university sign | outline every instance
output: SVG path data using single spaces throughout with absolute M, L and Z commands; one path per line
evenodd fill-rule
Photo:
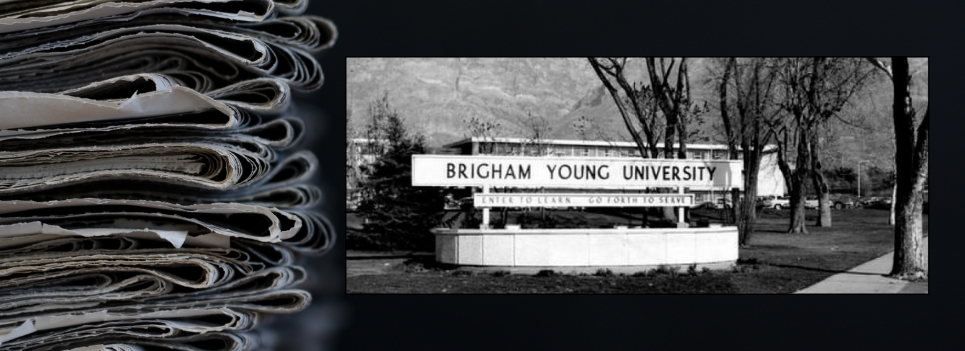
M 570 266 L 574 267 L 605 266 L 640 267 L 666 265 L 720 264 L 724 267 L 731 267 L 738 257 L 738 235 L 736 227 L 689 228 L 683 208 L 694 206 L 694 194 L 684 194 L 687 188 L 698 190 L 741 188 L 741 161 L 617 158 L 424 155 L 412 155 L 412 186 L 464 186 L 481 187 L 483 191 L 474 193 L 474 207 L 482 208 L 482 221 L 479 229 L 435 229 L 436 260 L 442 263 L 491 266 L 536 267 Z M 677 228 L 524 228 L 520 225 L 490 228 L 490 212 L 494 207 L 647 207 L 677 207 Z M 535 193 L 491 193 L 493 187 L 561 189 L 614 189 L 637 190 L 648 188 L 675 188 L 677 194 L 600 191 L 594 193 L 559 192 Z
M 694 196 L 690 194 L 550 194 L 489 193 L 482 194 L 478 193 L 474 195 L 474 206 L 478 208 L 501 207 L 666 207 L 670 206 L 677 207 L 688 207 L 694 205 Z
M 657 159 L 623 158 L 485 156 L 421 155 L 412 155 L 412 186 L 485 186 L 535 188 L 539 187 L 556 188 L 599 188 L 640 189 L 654 187 L 688 187 L 730 189 L 742 187 L 741 161 Z

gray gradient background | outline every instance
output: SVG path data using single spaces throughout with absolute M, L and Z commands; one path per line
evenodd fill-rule
M 953 33 L 963 33 L 961 4 L 922 5 L 883 0 L 861 4 L 826 1 L 792 2 L 748 1 L 736 2 L 704 0 L 679 2 L 613 1 L 571 2 L 539 0 L 516 1 L 370 0 L 313 0 L 308 12 L 330 18 L 341 31 L 335 47 L 319 57 L 327 79 L 321 90 L 298 98 L 298 108 L 308 127 L 309 146 L 321 159 L 319 178 L 326 198 L 321 207 L 338 228 L 344 228 L 344 173 L 343 168 L 345 56 L 370 57 L 429 56 L 554 57 L 625 55 L 631 56 L 828 55 L 836 56 L 881 55 L 931 56 L 939 72 L 930 79 L 936 111 L 942 111 L 942 101 L 958 101 L 947 94 L 956 90 L 948 83 L 958 79 L 964 56 L 960 45 L 955 45 Z M 339 350 L 624 350 L 728 348 L 727 344 L 745 349 L 779 349 L 788 346 L 823 349 L 831 342 L 842 347 L 857 336 L 862 349 L 899 349 L 938 337 L 929 326 L 939 305 L 947 305 L 938 295 L 893 303 L 865 296 L 833 296 L 807 299 L 784 296 L 550 296 L 344 295 L 344 246 L 340 242 L 333 252 L 310 263 L 326 274 L 312 280 L 316 300 L 308 311 L 281 319 L 303 334 L 288 345 L 299 344 L 305 348 L 277 348 L 281 350 L 321 350 L 322 335 L 337 335 L 333 348 Z M 932 130 L 932 163 L 949 165 L 958 152 L 961 127 L 947 126 L 962 119 L 939 118 L 941 127 Z M 881 323 L 894 320 L 915 321 L 914 338 L 883 335 Z M 953 186 L 952 172 L 931 172 L 935 187 Z M 933 224 L 942 232 L 944 212 L 950 212 L 939 197 Z M 345 328 L 335 334 L 319 333 L 335 321 Z M 941 261 L 942 251 L 961 246 L 952 244 L 937 246 L 933 258 Z

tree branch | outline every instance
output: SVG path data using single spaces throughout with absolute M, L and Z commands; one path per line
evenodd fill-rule
M 867 58 L 867 59 L 873 66 L 877 68 L 883 72 L 888 76 L 889 80 L 892 80 L 893 78 L 892 70 L 890 66 L 884 62 L 880 60 L 873 58 Z

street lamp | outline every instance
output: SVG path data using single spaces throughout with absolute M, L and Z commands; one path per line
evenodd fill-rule
M 861 168 L 861 164 L 867 162 L 867 163 L 871 163 L 873 161 L 868 160 L 858 161 L 858 196 L 860 199 L 860 188 L 861 182 L 860 184 Z

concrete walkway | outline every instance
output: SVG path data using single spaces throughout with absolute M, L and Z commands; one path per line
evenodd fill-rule
M 844 273 L 834 275 L 812 286 L 796 292 L 797 293 L 923 293 L 927 294 L 927 283 L 909 282 L 883 276 L 891 271 L 893 260 L 893 252 L 858 266 Z M 928 257 L 928 237 L 923 239 L 923 250 L 926 272 Z

